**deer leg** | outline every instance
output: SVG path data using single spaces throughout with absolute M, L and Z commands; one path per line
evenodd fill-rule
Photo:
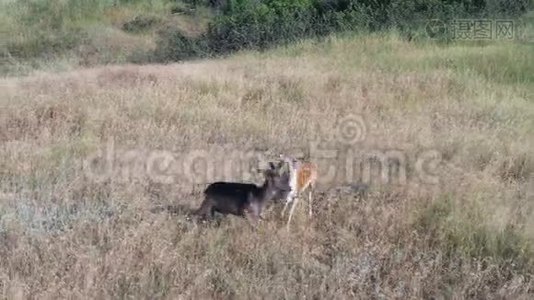
M 287 229 L 289 230 L 290 224 L 294 211 L 296 207 L 296 205 L 299 199 L 299 197 L 295 197 L 295 199 L 291 202 L 293 202 L 292 205 L 291 209 L 290 209 L 288 221 L 287 225 Z
M 257 228 L 258 222 L 259 219 L 262 218 L 261 213 L 262 213 L 262 209 L 261 204 L 252 202 L 252 197 L 249 193 L 248 198 L 248 204 L 244 212 L 251 226 L 255 229 Z
M 259 216 L 260 219 L 263 220 L 265 219 L 265 214 L 268 214 L 269 212 L 269 211 L 267 208 L 266 210 L 262 210 Z
M 262 207 L 264 208 L 262 208 L 260 213 L 259 216 L 260 220 L 265 220 L 265 216 L 268 215 L 270 215 L 274 208 L 274 205 L 266 208 Z
M 213 206 L 211 199 L 207 198 L 205 198 L 200 207 L 194 214 L 195 214 L 201 217 L 201 219 L 212 219 L 214 215 Z
M 264 209 L 266 208 L 261 207 L 257 214 L 258 216 L 258 220 L 265 221 L 263 220 L 267 220 L 265 218 L 265 214 L 269 214 L 269 213 L 272 208 L 271 207 L 268 209 Z
M 286 198 L 286 199 L 283 210 L 282 210 L 281 214 L 282 218 L 285 214 L 287 208 L 290 203 L 293 202 L 296 197 L 296 194 L 292 191 L 291 191 Z
M 258 224 L 258 218 L 259 218 L 255 212 L 252 212 L 248 210 L 246 210 L 245 213 L 247 219 L 250 225 L 251 225 L 253 229 L 256 229 Z
M 312 215 L 312 190 L 310 189 L 308 198 L 309 206 L 309 216 L 311 219 Z
M 312 217 L 313 211 L 312 213 L 313 207 L 312 202 L 313 202 L 312 198 L 312 194 L 315 189 L 315 184 L 311 183 L 313 184 L 310 184 L 309 194 L 308 198 L 309 204 L 309 217 Z
M 288 206 L 288 204 L 291 202 L 286 201 L 286 203 L 285 203 L 281 213 L 282 218 L 285 214 L 285 212 Z

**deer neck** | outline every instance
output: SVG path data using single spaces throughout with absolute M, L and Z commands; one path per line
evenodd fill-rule
M 289 184 L 291 188 L 292 191 L 296 192 L 298 187 L 297 188 L 298 179 L 298 170 L 296 166 L 291 162 L 289 164 Z

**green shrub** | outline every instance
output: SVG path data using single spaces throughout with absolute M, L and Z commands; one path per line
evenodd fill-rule
M 484 9 L 487 16 L 502 17 L 509 17 L 513 18 L 518 17 L 526 13 L 529 9 L 529 7 L 532 8 L 532 0 L 488 0 L 483 3 L 485 3 Z
M 204 57 L 210 54 L 207 42 L 204 38 L 195 38 L 186 36 L 176 28 L 168 27 L 159 31 L 159 37 L 154 55 L 151 58 L 156 61 L 160 62 L 179 61 L 187 59 Z
M 214 52 L 221 53 L 225 53 L 238 50 L 243 48 L 254 49 L 263 49 L 274 44 L 291 41 L 300 38 L 312 35 L 314 16 L 313 9 L 310 2 L 303 1 L 285 5 L 287 1 L 266 1 L 257 5 L 247 1 L 230 1 L 226 11 L 224 15 L 217 16 L 211 24 L 205 37 L 209 41 L 210 47 Z

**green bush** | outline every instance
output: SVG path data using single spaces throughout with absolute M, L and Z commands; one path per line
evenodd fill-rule
M 238 50 L 243 48 L 252 49 L 263 49 L 274 44 L 291 41 L 300 38 L 313 35 L 314 17 L 313 8 L 310 1 L 296 1 L 290 4 L 286 1 L 268 1 L 258 4 L 247 1 L 239 1 L 234 0 L 229 2 L 224 14 L 216 17 L 211 24 L 205 37 L 208 41 L 212 50 L 217 53 L 225 53 Z
M 532 0 L 487 0 L 485 7 L 488 15 L 499 17 L 511 17 L 513 18 L 518 17 L 526 13 L 532 6 Z
M 202 38 L 194 38 L 186 36 L 176 28 L 168 27 L 159 31 L 159 38 L 157 42 L 157 46 L 151 59 L 160 62 L 179 61 L 194 58 L 206 57 L 210 52 L 206 39 Z

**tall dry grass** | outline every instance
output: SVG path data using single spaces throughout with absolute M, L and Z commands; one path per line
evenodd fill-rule
M 534 292 L 533 215 L 534 125 L 532 48 L 504 42 L 481 45 L 443 45 L 407 43 L 393 35 L 331 38 L 321 43 L 308 42 L 263 53 L 246 52 L 226 59 L 163 65 L 102 67 L 66 73 L 42 73 L 26 77 L 2 79 L 0 147 L 0 290 L 4 298 L 257 298 L 531 298 Z M 193 153 L 201 153 L 211 161 L 225 161 L 234 152 L 273 155 L 279 152 L 307 153 L 312 135 L 324 138 L 318 150 L 338 151 L 336 158 L 325 159 L 312 152 L 320 167 L 319 175 L 324 178 L 329 165 L 339 166 L 335 178 L 321 183 L 315 196 L 314 219 L 308 220 L 302 204 L 288 233 L 276 206 L 255 232 L 239 218 L 228 217 L 213 225 L 197 225 L 186 219 L 186 213 L 151 212 L 160 205 L 196 208 L 201 200 L 199 193 L 207 180 L 230 179 L 243 180 L 239 172 L 226 179 L 217 167 L 213 176 L 206 178 L 199 166 L 197 181 L 184 175 L 179 162 L 171 166 L 172 183 L 157 182 L 144 168 L 149 155 L 156 150 L 174 154 L 174 163 Z M 405 184 L 382 183 L 374 173 L 368 194 L 361 198 L 347 187 L 344 161 L 350 148 L 359 153 L 394 150 L 407 155 Z M 365 121 L 365 139 L 350 147 L 333 140 L 340 116 L 358 113 Z M 88 177 L 83 161 L 108 147 L 112 140 L 116 158 L 115 173 L 101 181 Z M 426 168 L 440 181 L 433 184 L 419 180 L 416 165 L 420 154 L 430 149 L 441 156 L 441 163 Z M 235 162 L 246 161 L 240 171 L 252 171 L 258 161 L 252 156 L 233 158 Z M 252 172 L 250 180 L 259 183 L 262 179 Z

